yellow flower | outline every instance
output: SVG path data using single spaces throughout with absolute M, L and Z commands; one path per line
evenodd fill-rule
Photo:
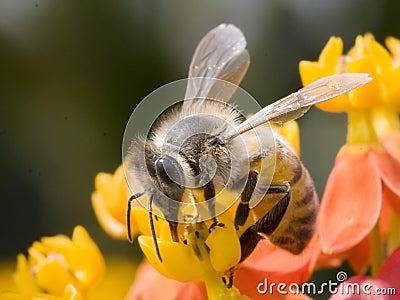
M 398 114 L 400 110 L 400 41 L 394 38 L 387 38 L 386 43 L 391 53 L 375 40 L 371 33 L 356 38 L 355 44 L 346 55 L 342 55 L 343 41 L 335 36 L 330 39 L 321 53 L 317 62 L 301 61 L 299 67 L 304 86 L 321 77 L 344 72 L 358 72 L 369 73 L 374 81 L 347 94 L 317 105 L 321 109 L 330 112 L 346 112 L 348 116 L 347 142 L 338 153 L 335 165 L 328 180 L 319 213 L 320 233 L 323 248 L 326 253 L 339 254 L 357 247 L 363 241 L 371 238 L 372 273 L 377 274 L 383 257 L 382 242 L 387 243 L 388 253 L 400 243 L 400 237 L 398 229 L 400 210 L 400 122 Z M 369 264 L 369 254 L 359 265 L 361 270 L 365 270 Z M 390 222 L 390 232 L 382 235 L 379 226 L 388 227 Z M 391 212 L 385 214 L 386 209 Z M 389 221 L 387 215 L 391 215 Z
M 92 195 L 92 203 L 95 213 L 100 224 L 107 234 L 116 239 L 125 240 L 127 236 L 126 231 L 126 209 L 127 201 L 130 195 L 129 187 L 128 187 L 122 165 L 115 172 L 114 174 L 100 173 L 95 178 L 95 190 Z M 138 232 L 138 227 L 132 217 L 131 225 L 132 233 L 135 236 Z
M 17 269 L 14 277 L 18 291 L 15 293 L 5 293 L 1 295 L 5 299 L 31 299 L 36 297 L 39 299 L 70 299 L 78 300 L 86 298 L 87 293 L 93 286 L 97 284 L 104 274 L 105 266 L 103 257 L 97 246 L 82 226 L 77 226 L 74 230 L 72 240 L 63 235 L 42 238 L 40 242 L 34 242 L 32 246 L 28 249 L 28 258 L 19 253 L 17 260 Z

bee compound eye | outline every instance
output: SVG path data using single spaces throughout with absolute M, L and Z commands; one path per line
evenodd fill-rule
M 169 156 L 165 155 L 157 159 L 156 166 L 158 175 L 162 177 L 167 181 L 171 181 L 181 186 L 184 186 L 184 178 L 182 170 L 180 166 L 176 160 Z

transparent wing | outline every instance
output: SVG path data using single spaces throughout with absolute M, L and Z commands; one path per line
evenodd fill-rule
M 228 141 L 241 134 L 266 122 L 271 122 L 281 124 L 299 117 L 306 113 L 312 105 L 325 101 L 346 93 L 363 85 L 372 80 L 369 74 L 361 73 L 343 73 L 322 78 L 299 90 L 269 105 L 250 117 L 250 118 L 235 128 L 235 132 L 230 133 L 225 139 Z
M 208 97 L 213 97 L 223 101 L 227 101 L 235 91 L 235 85 L 239 85 L 243 78 L 248 68 L 250 60 L 246 48 L 246 41 L 242 32 L 236 26 L 229 24 L 222 24 L 210 31 L 200 42 L 194 54 L 190 67 L 188 84 L 185 95 L 185 99 L 182 110 L 186 110 L 193 106 L 201 105 L 202 101 Z M 217 79 L 224 80 L 234 84 L 234 85 L 228 83 L 225 84 Z

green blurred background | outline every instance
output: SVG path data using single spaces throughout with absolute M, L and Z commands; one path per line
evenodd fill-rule
M 112 240 L 100 229 L 93 212 L 90 199 L 95 175 L 100 171 L 113 172 L 121 162 L 121 144 L 125 125 L 136 104 L 149 93 L 163 84 L 185 77 L 194 48 L 205 33 L 220 23 L 233 23 L 242 29 L 247 38 L 252 64 L 242 86 L 256 98 L 263 106 L 299 88 L 298 62 L 303 59 L 315 61 L 331 34 L 344 38 L 346 52 L 352 46 L 356 35 L 371 31 L 381 43 L 388 34 L 400 38 L 400 2 L 381 0 L 319 0 L 242 1 L 236 0 L 204 1 L 108 1 L 0 0 L 0 154 L 1 160 L 0 257 L 14 259 L 18 252 L 25 252 L 32 242 L 43 236 L 61 233 L 71 235 L 74 225 L 83 224 L 106 254 L 121 254 L 139 260 L 140 256 L 135 246 Z M 314 109 L 300 120 L 302 159 L 314 177 L 320 196 L 338 150 L 345 140 L 346 120 L 344 115 L 326 114 Z

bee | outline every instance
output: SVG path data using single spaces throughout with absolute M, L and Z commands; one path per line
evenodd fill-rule
M 323 78 L 269 105 L 245 119 L 237 108 L 227 104 L 246 73 L 250 63 L 244 35 L 236 26 L 223 24 L 210 31 L 198 45 L 191 62 L 185 97 L 182 105 L 165 113 L 146 137 L 138 138 L 132 142 L 127 160 L 128 168 L 144 190 L 129 197 L 127 209 L 127 225 L 128 239 L 131 240 L 130 221 L 131 201 L 146 195 L 150 226 L 158 259 L 163 262 L 154 232 L 153 206 L 157 208 L 168 222 L 173 241 L 184 242 L 178 227 L 181 222 L 200 222 L 208 218 L 212 220 L 211 231 L 214 226 L 225 226 L 218 221 L 219 205 L 216 195 L 226 189 L 237 191 L 236 210 L 234 221 L 239 237 L 241 249 L 241 261 L 245 260 L 253 251 L 261 239 L 268 238 L 273 244 L 294 254 L 300 254 L 307 245 L 313 234 L 318 206 L 318 199 L 312 178 L 293 150 L 281 136 L 274 131 L 272 141 L 268 138 L 271 124 L 281 124 L 300 117 L 313 105 L 348 92 L 365 84 L 372 79 L 366 73 L 344 73 Z M 199 218 L 202 213 L 195 204 L 203 203 L 202 210 L 207 212 L 207 218 Z M 182 209 L 191 205 L 195 208 L 189 214 Z

